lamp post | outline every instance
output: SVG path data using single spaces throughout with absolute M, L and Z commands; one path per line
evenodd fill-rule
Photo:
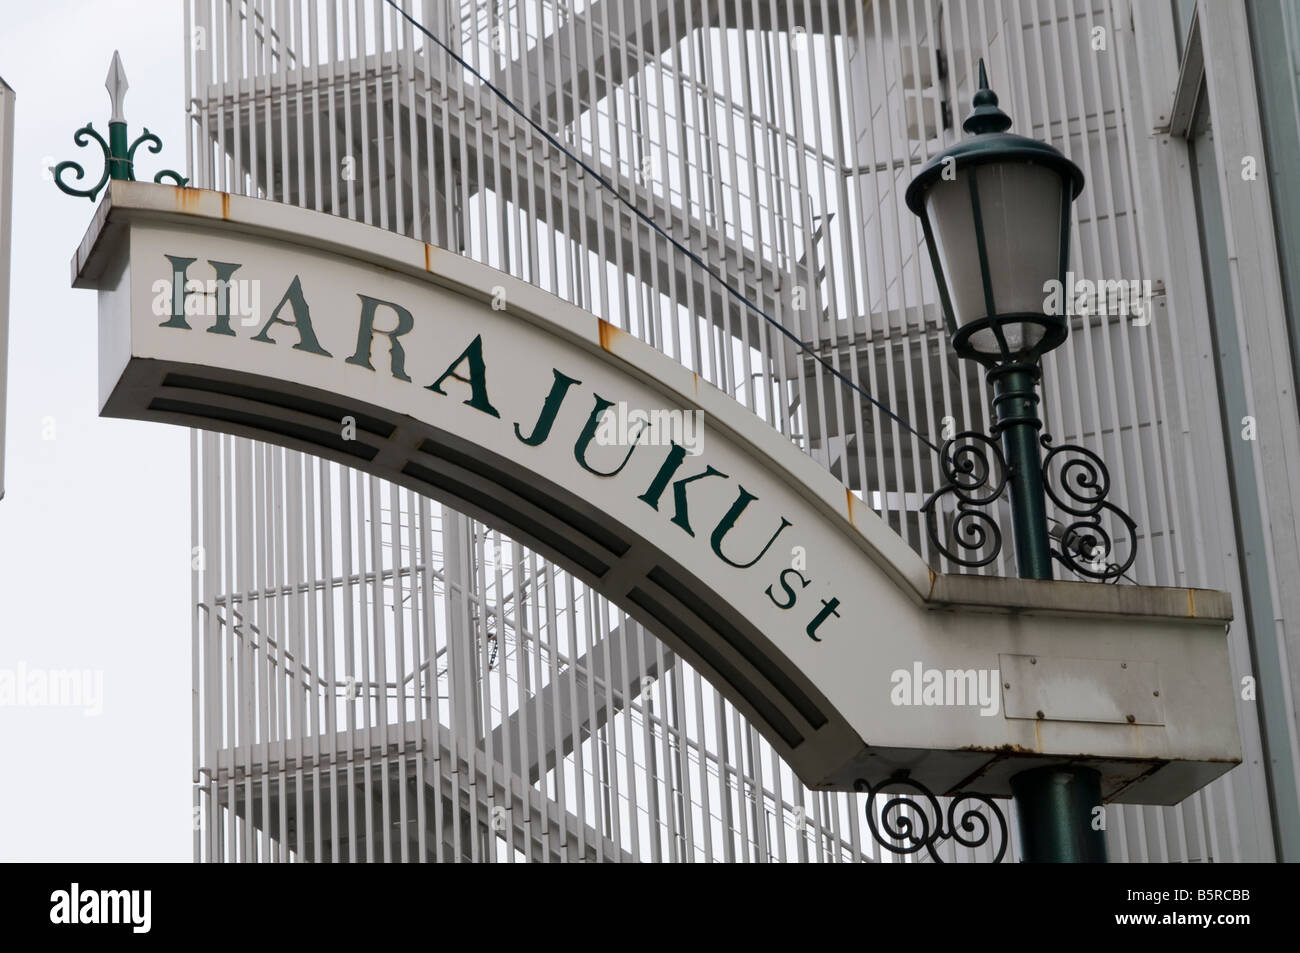
M 1016 561 L 1021 578 L 1051 579 L 1052 572 L 1039 442 L 1038 385 L 1040 356 L 1063 343 L 1069 330 L 1066 315 L 1044 313 L 1045 282 L 1064 281 L 1068 254 L 1071 203 L 1084 187 L 1081 170 L 1051 145 L 1006 132 L 1012 120 L 999 109 L 981 59 L 973 111 L 962 127 L 972 135 L 934 158 L 919 172 L 906 191 L 907 205 L 921 220 L 954 352 L 983 365 L 993 390 L 994 436 L 1000 439 L 1010 483 Z
M 1073 568 L 1068 530 L 1087 537 L 1084 555 L 1109 542 L 1097 515 L 1102 508 L 1119 512 L 1102 500 L 1109 485 L 1104 468 L 1093 453 L 1075 447 L 1087 457 L 1083 497 L 1065 487 L 1073 506 L 1046 486 L 1040 445 L 1049 446 L 1038 410 L 1041 356 L 1065 342 L 1069 328 L 1065 307 L 1049 315 L 1044 302 L 1052 280 L 1064 285 L 1068 254 L 1071 204 L 1083 188 L 1083 174 L 1073 162 L 1047 143 L 1008 133 L 1012 120 L 999 109 L 981 59 L 973 111 L 962 127 L 970 135 L 923 166 L 906 191 L 906 204 L 920 219 L 953 349 L 959 356 L 981 363 L 993 392 L 993 440 L 971 431 L 960 436 L 987 443 L 1005 474 L 982 496 L 975 491 L 989 485 L 992 468 L 982 456 L 982 471 L 949 440 L 942 451 L 950 483 L 927 500 L 926 511 L 933 521 L 933 503 L 940 494 L 952 491 L 958 498 L 957 520 L 974 519 L 960 545 L 981 550 L 990 537 L 1001 546 L 996 521 L 973 508 L 992 501 L 1009 484 L 1016 563 L 1020 578 L 1051 580 L 1053 555 Z M 1102 798 L 1098 771 L 1084 766 L 1064 764 L 1028 769 L 1012 778 L 1024 859 L 1031 861 L 1105 861 L 1105 837 L 1094 821 Z M 1076 519 L 1062 537 L 1061 551 L 1053 552 L 1046 510 L 1047 495 Z M 1107 579 L 1131 565 L 1132 555 L 1123 566 L 1085 574 Z M 942 551 L 966 565 L 987 565 L 997 553 L 971 562 L 955 557 L 936 540 Z

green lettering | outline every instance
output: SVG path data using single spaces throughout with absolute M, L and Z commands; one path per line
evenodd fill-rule
M 823 607 L 814 619 L 810 622 L 806 628 L 807 635 L 815 641 L 822 641 L 816 634 L 817 629 L 829 616 L 833 615 L 838 618 L 839 614 L 837 608 L 840 603 L 838 598 L 834 597 L 828 601 L 822 600 Z
M 668 483 L 681 465 L 686 455 L 686 449 L 672 441 L 672 448 L 649 488 L 638 497 L 657 511 L 659 500 Z M 682 528 L 691 536 L 695 535 L 689 523 L 685 484 L 712 476 L 721 476 L 726 478 L 726 474 L 710 466 L 706 466 L 705 472 L 673 481 L 674 505 L 674 515 L 671 521 Z
M 611 477 L 617 475 L 626 465 L 636 447 L 644 427 L 638 430 L 636 436 L 619 466 L 612 471 L 604 472 L 595 469 L 588 464 L 585 458 L 587 450 L 598 428 L 605 411 L 614 404 L 595 394 L 595 405 L 575 445 L 574 451 L 577 462 L 587 471 L 602 477 Z
M 712 548 L 716 555 L 731 566 L 743 569 L 751 567 L 762 558 L 783 530 L 793 524 L 781 516 L 781 524 L 760 552 L 750 561 L 742 564 L 733 561 L 722 552 L 722 542 L 726 536 L 751 502 L 758 498 L 740 486 L 737 498 L 727 513 L 717 525 L 711 537 Z
M 371 360 L 373 337 L 376 332 L 374 324 L 377 308 L 381 305 L 391 309 L 397 316 L 396 327 L 389 331 L 377 331 L 390 339 L 390 367 L 393 378 L 409 382 L 411 378 L 404 372 L 404 349 L 398 338 L 413 329 L 413 317 L 408 310 L 395 303 L 369 297 L 363 294 L 357 294 L 362 303 L 356 352 L 344 362 L 374 370 Z
M 169 320 L 161 323 L 159 327 L 173 327 L 189 330 L 190 326 L 185 318 L 186 299 L 195 292 L 185 288 L 188 283 L 187 269 L 197 259 L 163 254 L 172 266 L 172 306 Z M 230 325 L 229 281 L 234 272 L 240 268 L 241 264 L 208 260 L 216 272 L 216 311 L 214 324 L 207 329 L 208 333 L 236 336 Z
M 772 591 L 771 584 L 766 588 L 765 593 L 780 610 L 788 609 L 794 605 L 797 598 L 797 594 L 786 580 L 786 576 L 792 573 L 796 575 L 802 584 L 801 589 L 807 588 L 810 583 L 796 568 L 787 568 L 779 575 L 779 582 L 788 599 L 784 604 L 778 601 Z
M 282 324 L 298 331 L 300 341 L 292 347 L 327 357 L 333 356 L 321 347 L 315 335 L 299 276 L 295 275 L 281 300 L 262 329 L 252 340 L 267 343 L 276 344 L 268 332 L 273 324 Z M 290 307 L 294 317 L 293 321 L 284 320 L 279 315 L 287 303 Z
M 477 335 L 467 348 L 462 353 L 433 384 L 426 388 L 436 393 L 446 395 L 440 385 L 449 378 L 471 386 L 471 397 L 462 403 L 499 419 L 500 414 L 491 404 L 487 395 L 481 335 Z M 458 367 L 466 361 L 469 366 L 469 378 L 456 373 Z
M 548 437 L 557 415 L 561 404 L 570 386 L 582 383 L 577 380 L 566 376 L 557 370 L 553 369 L 554 380 L 532 433 L 528 438 L 524 437 L 517 422 L 514 425 L 515 436 L 524 444 L 530 446 L 537 446 L 544 442 Z

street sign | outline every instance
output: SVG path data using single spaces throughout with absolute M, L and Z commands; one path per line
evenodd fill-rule
M 1226 771 L 1240 759 L 1225 635 L 1231 604 L 1222 592 L 937 574 L 850 490 L 758 417 L 659 350 L 527 283 L 437 247 L 342 218 L 256 199 L 170 186 L 112 181 L 72 265 L 75 285 L 99 290 L 100 413 L 193 426 L 251 437 L 335 459 L 437 498 L 519 539 L 574 572 L 681 652 L 748 716 L 809 786 L 848 789 L 860 778 L 874 785 L 901 773 L 940 794 L 960 790 L 1005 797 L 1013 774 L 1038 765 L 1084 762 L 1100 770 L 1105 800 L 1172 805 Z

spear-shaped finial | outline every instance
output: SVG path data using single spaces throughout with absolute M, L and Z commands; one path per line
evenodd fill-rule
M 972 134 L 1003 132 L 1011 126 L 1013 120 L 998 108 L 998 97 L 989 86 L 984 60 L 980 58 L 978 62 L 978 88 L 972 100 L 973 111 L 963 123 L 963 130 Z
M 125 95 L 128 89 L 128 82 L 122 64 L 119 53 L 115 49 L 105 83 L 111 102 L 111 110 L 110 123 L 117 122 L 125 122 L 123 106 Z
M 111 104 L 111 113 L 107 141 L 88 123 L 74 134 L 74 143 L 80 147 L 88 146 L 90 138 L 95 140 L 103 151 L 105 163 L 104 170 L 98 182 L 88 189 L 78 189 L 64 182 L 62 178 L 64 172 L 71 172 L 75 181 L 81 180 L 85 174 L 83 167 L 74 161 L 60 162 L 53 170 L 55 182 L 58 188 L 68 194 L 93 199 L 110 179 L 134 181 L 134 153 L 139 146 L 145 145 L 151 153 L 161 152 L 162 142 L 145 127 L 139 137 L 128 145 L 128 136 L 123 104 L 129 86 L 119 53 L 115 50 L 105 82 Z M 178 185 L 185 185 L 188 180 L 172 170 L 165 170 L 154 176 L 154 181 L 160 183 L 166 178 Z

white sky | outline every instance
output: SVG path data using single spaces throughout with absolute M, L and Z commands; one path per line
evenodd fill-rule
M 44 176 L 45 163 L 74 158 L 94 181 L 102 169 L 98 146 L 75 148 L 71 134 L 89 120 L 106 137 L 109 103 L 103 84 L 114 49 L 120 50 L 130 86 L 124 108 L 132 138 L 146 125 L 164 141 L 162 154 L 137 151 L 137 175 L 148 180 L 162 167 L 185 171 L 183 128 L 183 10 L 181 0 L 44 0 L 40 3 L 4 3 L 0 45 L 0 74 L 16 92 L 14 193 L 5 497 L 0 503 L 0 676 L 19 667 L 103 671 L 103 711 L 97 718 L 67 707 L 0 706 L 0 860 L 189 860 L 191 856 L 191 721 L 188 431 L 165 425 L 98 418 L 95 292 L 70 289 L 68 264 L 96 207 L 88 200 L 64 195 Z M 55 439 L 42 439 L 51 422 Z

